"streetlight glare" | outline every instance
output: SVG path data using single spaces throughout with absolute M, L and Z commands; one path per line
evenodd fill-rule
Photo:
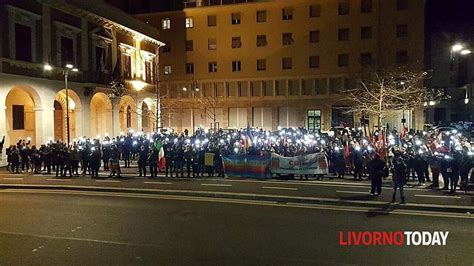
M 77 72 L 80 71 L 76 68 L 73 68 L 72 70 L 73 72 Z
M 453 52 L 458 52 L 462 50 L 464 48 L 463 45 L 459 44 L 456 44 L 452 46 L 451 49 Z
M 183 91 L 187 91 L 187 88 L 185 87 L 182 88 Z
M 71 64 L 66 64 L 66 68 L 71 69 L 73 69 L 75 67 Z
M 133 80 L 131 83 L 135 90 L 140 91 L 146 86 L 146 83 L 140 80 Z
M 44 70 L 49 71 L 50 71 L 54 68 L 49 64 L 45 64 L 44 66 Z
M 463 55 L 467 55 L 472 53 L 472 51 L 468 49 L 465 49 L 460 52 L 462 56 Z

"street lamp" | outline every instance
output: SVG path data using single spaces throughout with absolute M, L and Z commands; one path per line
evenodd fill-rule
M 192 125 L 192 132 L 194 135 L 195 130 L 195 126 L 194 103 L 195 92 L 199 92 L 199 88 L 193 79 L 191 86 L 192 105 L 191 113 L 192 117 L 192 121 L 191 119 Z M 183 87 L 182 89 L 185 93 L 188 89 L 186 87 Z
M 78 69 L 74 67 L 75 66 L 69 63 L 65 65 L 65 69 L 62 72 L 62 73 L 64 77 L 65 90 L 66 98 L 66 119 L 67 139 L 67 145 L 69 145 L 70 141 L 70 126 L 69 105 L 69 98 L 68 85 L 68 81 L 69 71 L 76 72 L 80 71 Z M 53 67 L 49 64 L 45 64 L 43 68 L 44 70 L 48 71 L 52 71 Z

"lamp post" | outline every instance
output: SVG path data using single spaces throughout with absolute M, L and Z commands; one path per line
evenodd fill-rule
M 68 81 L 69 71 L 76 72 L 80 71 L 71 64 L 66 64 L 65 69 L 63 69 L 62 73 L 64 77 L 65 90 L 66 100 L 66 127 L 67 141 L 67 145 L 69 145 L 70 141 L 70 126 L 69 105 L 69 100 Z M 44 66 L 44 70 L 49 71 L 53 70 L 52 66 L 48 64 L 47 64 L 45 65 Z
M 199 88 L 193 78 L 191 85 L 191 89 L 192 103 L 192 107 L 191 111 L 192 119 L 191 121 L 192 125 L 191 124 L 192 130 L 193 135 L 195 131 L 195 127 L 194 102 L 195 92 L 199 92 Z M 187 88 L 185 87 L 184 86 L 182 90 L 185 92 L 187 91 Z

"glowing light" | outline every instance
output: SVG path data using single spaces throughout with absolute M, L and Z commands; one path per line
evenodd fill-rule
M 236 146 L 236 148 L 234 148 L 234 152 L 237 153 L 239 152 L 239 150 Z
M 467 104 L 469 103 L 469 99 L 467 97 L 465 100 L 464 98 L 464 103 Z
M 422 141 L 420 140 L 416 140 L 415 143 L 416 145 L 420 146 L 422 143 Z
M 429 101 L 429 105 L 432 106 L 436 105 L 436 101 Z
M 140 91 L 146 86 L 146 83 L 140 80 L 135 80 L 131 81 L 131 83 L 135 90 Z
M 463 45 L 458 43 L 459 44 L 455 44 L 451 47 L 451 51 L 454 52 L 458 52 L 464 49 L 464 46 Z
M 66 64 L 66 66 L 65 67 L 69 69 L 73 69 L 75 67 L 71 64 Z
M 460 54 L 463 55 L 468 55 L 472 53 L 472 51 L 468 49 L 465 49 L 461 51 Z
M 45 71 L 51 71 L 53 68 L 51 65 L 47 64 L 45 64 L 43 68 Z
M 137 141 L 135 141 L 137 140 L 133 141 L 133 145 L 137 145 Z

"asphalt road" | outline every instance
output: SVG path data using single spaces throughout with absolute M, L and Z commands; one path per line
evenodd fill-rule
M 340 208 L 328 206 L 285 205 L 275 203 L 218 199 L 202 199 L 187 197 L 159 196 L 132 194 L 52 191 L 46 190 L 1 190 L 0 196 L 0 265 L 7 265 L 319 265 L 389 264 L 432 265 L 472 265 L 474 257 L 472 217 L 466 218 L 439 215 L 434 217 L 421 213 L 391 213 L 382 215 L 360 208 Z M 396 231 L 401 230 L 450 231 L 446 247 L 387 246 L 383 247 L 344 247 L 339 245 L 338 231 Z
M 204 178 L 185 179 L 179 178 L 166 178 L 162 177 L 153 179 L 142 178 L 118 179 L 105 179 L 95 180 L 88 177 L 75 177 L 71 179 L 60 179 L 46 175 L 15 175 L 2 172 L 0 176 L 0 184 L 33 184 L 41 186 L 57 185 L 93 186 L 123 188 L 156 189 L 234 193 L 261 194 L 300 197 L 315 197 L 350 200 L 390 202 L 392 195 L 391 181 L 387 180 L 383 188 L 382 195 L 378 197 L 369 197 L 370 181 L 356 181 L 336 179 L 327 179 L 323 181 L 309 180 L 278 180 L 272 179 L 268 180 L 244 179 Z M 455 195 L 442 191 L 433 191 L 426 188 L 415 186 L 409 186 L 404 189 L 408 203 L 459 206 L 474 206 L 474 195 L 471 190 L 467 194 L 461 191 Z M 401 200 L 398 195 L 397 201 Z

